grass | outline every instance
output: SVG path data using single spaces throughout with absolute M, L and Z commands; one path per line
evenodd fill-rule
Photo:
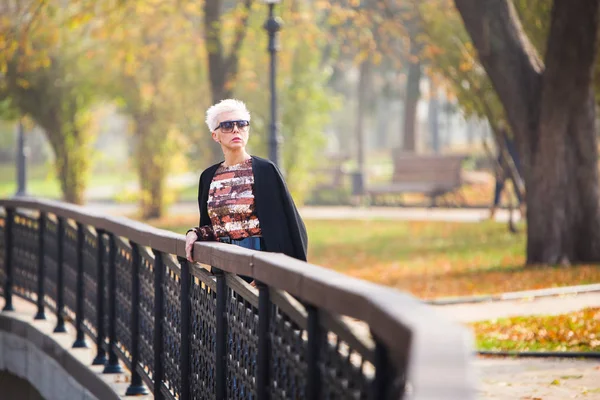
M 428 299 L 448 296 L 475 295 L 600 282 L 600 267 L 593 265 L 562 267 L 524 267 L 525 241 L 524 226 L 518 234 L 509 234 L 506 225 L 487 221 L 479 223 L 417 222 L 381 220 L 356 220 L 350 221 L 306 220 L 309 237 L 309 262 L 353 276 L 409 292 L 418 297 Z M 181 233 L 185 233 L 189 227 L 197 224 L 197 216 L 193 215 L 148 222 L 153 225 Z
M 481 350 L 502 351 L 600 351 L 600 308 L 587 308 L 579 311 L 555 316 L 534 316 L 506 318 L 469 324 L 475 333 L 477 348 Z
M 199 185 L 195 184 L 193 185 L 184 187 L 179 190 L 177 196 L 179 201 L 197 201 L 198 195 L 198 186 Z
M 52 168 L 46 165 L 34 165 L 27 168 L 27 190 L 29 194 L 42 197 L 55 198 L 59 198 L 61 194 L 59 183 L 53 176 L 51 172 Z M 0 164 L 0 197 L 10 197 L 17 191 L 17 181 L 15 165 Z

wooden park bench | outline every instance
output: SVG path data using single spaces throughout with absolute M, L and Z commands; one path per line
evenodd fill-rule
M 378 197 L 385 195 L 401 195 L 407 193 L 419 193 L 430 197 L 432 205 L 436 205 L 438 197 L 454 191 L 462 186 L 462 161 L 467 157 L 463 155 L 422 155 L 403 153 L 397 153 L 394 157 L 394 168 L 391 183 L 368 185 L 365 189 L 365 193 L 370 199 L 372 204 L 376 204 Z

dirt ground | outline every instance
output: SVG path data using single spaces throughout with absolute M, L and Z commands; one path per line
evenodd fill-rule
M 600 360 L 584 360 L 545 358 L 487 358 L 481 357 L 476 360 L 476 366 L 479 377 L 478 399 L 542 400 L 593 399 L 600 399 Z

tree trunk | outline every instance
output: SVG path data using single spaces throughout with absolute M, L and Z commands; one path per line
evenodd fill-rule
M 528 238 L 527 251 L 529 263 L 543 262 L 552 264 L 563 263 L 592 262 L 600 260 L 600 216 L 598 202 L 597 142 L 595 136 L 595 110 L 592 95 L 580 106 L 574 105 L 564 114 L 562 124 L 553 117 L 541 122 L 539 144 L 531 155 L 532 159 L 527 186 L 527 202 L 533 205 L 528 211 Z M 561 103 L 561 98 L 555 98 L 556 103 Z
M 512 4 L 509 0 L 454 0 L 477 49 L 481 60 L 500 98 L 521 150 L 527 194 L 527 264 L 562 264 L 600 261 L 600 214 L 597 163 L 598 157 L 594 106 L 591 77 L 595 59 L 598 22 L 599 0 L 555 0 L 544 67 L 523 32 Z
M 161 129 L 157 125 L 151 109 L 148 112 L 134 116 L 135 123 L 136 151 L 136 164 L 137 164 L 140 189 L 140 203 L 141 215 L 143 219 L 159 218 L 163 215 L 164 207 L 165 157 L 158 154 L 161 151 L 160 146 L 163 144 L 159 138 L 161 134 L 152 130 Z
M 228 97 L 223 97 L 229 94 L 225 91 L 226 75 L 226 70 L 223 64 L 224 59 L 223 54 L 223 46 L 221 40 L 221 16 L 222 0 L 214 0 L 210 1 L 206 1 L 204 7 L 204 25 L 206 45 L 208 56 L 208 62 L 209 78 L 213 104 Z
M 89 146 L 90 138 L 85 126 L 77 124 L 84 119 L 78 114 L 84 111 L 75 99 L 66 95 L 72 88 L 62 91 L 55 86 L 55 81 L 61 79 L 59 61 L 52 59 L 52 68 L 36 71 L 35 78 L 20 75 L 17 69 L 17 62 L 13 60 L 7 63 L 6 82 L 8 86 L 7 91 L 13 99 L 21 114 L 30 116 L 43 130 L 51 146 L 55 156 L 54 166 L 60 185 L 63 200 L 70 203 L 83 204 L 92 150 Z M 25 88 L 17 84 L 18 80 L 23 78 L 35 84 Z
M 222 0 L 206 0 L 204 3 L 204 33 L 208 55 L 208 66 L 212 103 L 215 104 L 225 99 L 232 98 L 233 94 L 234 83 L 237 78 L 239 66 L 239 53 L 248 28 L 248 21 L 252 0 L 244 0 L 245 12 L 235 26 L 234 39 L 228 56 L 226 56 L 222 39 Z M 222 152 L 219 144 L 212 140 L 209 145 L 213 156 L 211 161 L 216 162 L 222 159 Z
M 55 162 L 55 166 L 59 181 L 64 201 L 76 204 L 83 204 L 84 200 L 85 178 L 84 180 L 85 172 L 81 170 L 77 167 L 86 161 L 82 159 L 87 156 L 85 152 L 76 150 L 68 151 L 54 149 L 56 158 Z
M 42 114 L 35 112 L 29 113 L 39 126 L 43 128 L 53 150 L 55 157 L 54 166 L 60 185 L 63 200 L 75 204 L 83 204 L 85 192 L 90 165 L 90 160 L 91 150 L 88 145 L 89 141 L 82 136 L 88 133 L 74 128 L 75 122 L 67 124 L 60 120 L 59 111 L 53 106 L 48 113 Z M 68 120 L 75 121 L 76 117 L 72 114 Z M 70 129 L 64 125 L 69 125 Z M 57 102 L 59 106 L 61 102 Z
M 226 89 L 226 65 L 224 65 L 223 47 L 221 39 L 221 0 L 214 0 L 212 1 L 205 1 L 204 10 L 204 26 L 206 43 L 206 47 L 208 55 L 208 67 L 212 104 L 216 104 L 222 100 L 233 97 L 231 89 Z M 220 145 L 213 140 L 209 140 L 209 144 L 211 157 L 210 163 L 217 163 L 222 157 L 222 153 Z
M 416 121 L 417 107 L 420 96 L 421 65 L 418 60 L 409 64 L 407 77 L 406 96 L 404 112 L 403 137 L 403 150 L 407 152 L 416 152 Z M 412 48 L 416 45 L 411 44 Z M 411 48 L 411 54 L 413 53 Z

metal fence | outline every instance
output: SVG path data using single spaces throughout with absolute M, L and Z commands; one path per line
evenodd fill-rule
M 434 315 L 428 307 L 409 296 L 387 288 L 361 281 L 279 254 L 259 252 L 219 243 L 196 243 L 194 264 L 184 259 L 185 237 L 126 219 L 98 215 L 82 207 L 57 202 L 28 199 L 0 200 L 0 277 L 6 310 L 12 308 L 13 294 L 37 304 L 37 319 L 45 318 L 46 307 L 57 314 L 56 332 L 65 331 L 65 320 L 73 321 L 78 335 L 73 347 L 86 346 L 85 334 L 96 342 L 98 352 L 93 364 L 105 365 L 104 373 L 122 372 L 121 362 L 132 372 L 128 395 L 153 392 L 155 399 L 471 399 L 474 394 L 470 363 L 470 337 L 466 330 Z M 243 282 L 236 274 L 250 275 L 257 280 L 256 289 Z

